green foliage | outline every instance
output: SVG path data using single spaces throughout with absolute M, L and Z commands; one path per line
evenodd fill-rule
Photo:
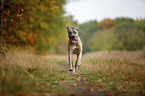
M 97 22 L 98 21 L 91 21 L 83 24 L 78 25 L 79 31 L 79 35 L 83 43 L 83 48 L 84 52 L 89 51 L 90 51 L 88 47 L 90 46 L 87 46 L 89 42 L 88 41 L 95 32 L 98 31 Z
M 108 30 L 103 30 L 95 33 L 88 41 L 89 46 L 88 44 L 88 46 L 89 50 L 93 51 L 104 50 L 112 50 L 113 48 L 113 44 L 114 44 L 116 39 L 114 34 L 113 33 L 111 29 L 106 29 Z
M 120 17 L 122 18 L 118 18 L 114 19 L 117 21 L 117 25 L 119 23 L 125 22 L 132 23 L 135 21 L 131 18 Z
M 101 22 L 91 21 L 83 24 L 75 25 L 79 27 L 79 34 L 83 43 L 83 48 L 84 53 L 91 51 L 108 50 L 140 50 L 144 48 L 145 46 L 145 19 L 139 20 L 134 20 L 130 18 L 126 18 L 122 17 L 124 18 L 117 18 L 112 20 L 110 19 L 105 19 Z
M 144 38 L 144 34 L 142 30 L 140 30 L 136 25 L 135 27 L 134 23 L 126 22 L 122 22 L 124 23 L 121 23 L 115 26 L 114 33 L 117 39 L 117 40 L 114 46 L 115 49 L 126 50 L 133 50 L 142 49 L 144 46 L 145 42 Z

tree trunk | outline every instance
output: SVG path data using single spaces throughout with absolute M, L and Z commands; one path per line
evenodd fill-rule
M 1 8 L 0 12 L 1 10 L 0 15 L 0 54 L 2 54 L 2 56 L 6 56 L 3 50 L 2 49 L 2 38 L 3 26 L 3 17 L 4 5 L 4 0 L 1 0 Z

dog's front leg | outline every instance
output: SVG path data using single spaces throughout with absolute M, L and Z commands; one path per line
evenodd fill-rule
M 76 68 L 81 65 L 81 61 L 82 53 L 81 51 L 78 55 L 77 53 L 77 60 L 75 66 Z
M 71 51 L 70 50 L 68 55 L 69 63 L 69 71 L 73 71 L 73 52 Z

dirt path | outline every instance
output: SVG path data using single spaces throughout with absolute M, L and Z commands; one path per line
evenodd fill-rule
M 67 95 L 70 96 L 106 96 L 106 93 L 104 92 L 99 92 L 98 89 L 94 83 L 89 80 L 85 74 L 81 74 L 75 73 L 77 74 L 73 74 L 69 72 L 68 71 L 68 65 L 67 63 L 63 63 L 61 64 L 64 69 L 64 70 L 68 72 L 68 76 L 69 75 L 71 76 L 70 80 L 66 81 L 65 80 L 65 84 L 70 88 L 70 90 Z M 109 96 L 113 96 L 115 95 L 111 95 Z

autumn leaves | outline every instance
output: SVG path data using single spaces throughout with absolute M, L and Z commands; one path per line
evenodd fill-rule
M 42 54 L 55 53 L 58 51 L 58 46 L 60 46 L 59 43 L 62 43 L 67 37 L 64 39 L 66 32 L 66 26 L 65 17 L 63 16 L 64 12 L 63 5 L 64 5 L 66 1 L 64 0 L 36 0 L 38 1 L 30 0 L 21 0 L 15 1 L 17 0 L 5 0 L 4 6 L 4 21 L 3 40 L 4 44 L 14 46 L 20 47 L 24 46 L 31 50 L 31 51 Z M 0 5 L 0 10 L 2 10 L 1 6 Z

